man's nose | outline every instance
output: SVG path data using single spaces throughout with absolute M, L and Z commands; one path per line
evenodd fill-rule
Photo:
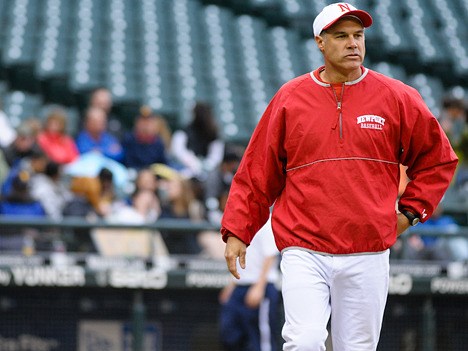
M 348 41 L 348 46 L 351 48 L 357 48 L 358 44 L 357 46 L 357 42 L 354 37 L 351 36 Z

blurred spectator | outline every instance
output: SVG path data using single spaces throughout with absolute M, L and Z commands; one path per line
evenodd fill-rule
M 214 169 L 221 163 L 224 152 L 224 143 L 219 137 L 217 124 L 211 106 L 206 103 L 198 102 L 194 107 L 192 113 L 192 120 L 186 128 L 175 131 L 173 135 L 171 148 L 172 154 L 177 162 L 178 162 L 185 168 L 183 172 L 187 177 L 199 177 L 203 179 L 206 175 L 206 173 Z
M 158 195 L 161 205 L 161 214 L 159 218 L 184 219 L 197 221 L 203 219 L 202 205 L 196 200 L 190 179 L 183 178 L 172 170 L 166 168 L 160 167 L 156 169 L 156 174 L 160 176 L 164 176 L 159 179 Z M 170 253 L 179 254 L 200 254 L 201 248 L 197 241 L 197 237 L 198 233 L 195 231 L 179 233 L 175 231 L 161 231 Z
M 23 158 L 27 157 L 36 152 L 41 150 L 36 141 L 37 137 L 36 131 L 28 124 L 23 122 L 16 130 L 16 136 L 13 142 L 7 147 L 3 149 L 5 158 L 9 166 L 12 167 Z
M 90 107 L 85 114 L 85 122 L 84 127 L 77 137 L 76 141 L 79 152 L 82 154 L 92 151 L 99 152 L 105 156 L 117 161 L 123 161 L 124 153 L 123 149 L 118 139 L 116 138 L 107 131 L 107 117 L 105 113 L 102 109 L 95 107 Z
M 444 213 L 442 201 L 435 210 L 431 218 L 425 222 L 411 229 L 411 231 L 403 241 L 404 244 L 398 246 L 398 252 L 392 253 L 398 258 L 413 260 L 430 260 L 449 261 L 464 260 L 468 259 L 468 239 L 456 236 L 451 237 L 458 230 L 459 226 L 455 219 L 450 215 Z
M 441 116 L 439 117 L 439 121 L 443 129 L 446 133 L 454 149 L 457 149 L 461 140 L 462 135 L 466 131 L 467 125 L 466 106 L 464 100 L 450 96 L 448 96 L 443 99 Z
M 67 115 L 64 109 L 56 107 L 49 112 L 42 131 L 38 136 L 38 144 L 52 161 L 61 164 L 69 163 L 77 159 L 79 155 L 79 152 L 74 140 L 71 136 L 67 135 Z
M 13 167 L 11 167 L 9 172 L 7 176 L 2 185 L 1 192 L 2 195 L 5 196 L 9 195 L 13 185 L 13 180 L 22 172 L 27 172 L 31 176 L 40 173 L 44 172 L 48 161 L 48 159 L 44 152 L 39 148 L 34 148 L 27 157 L 22 158 L 17 161 Z
M 197 203 L 192 185 L 190 180 L 180 177 L 160 180 L 159 190 L 158 192 L 161 203 L 162 211 L 161 217 L 166 218 L 179 218 L 195 220 L 203 220 L 203 212 L 199 203 Z
M 115 191 L 113 183 L 113 174 L 108 168 L 102 168 L 97 177 L 76 177 L 72 178 L 70 186 L 71 191 L 75 194 L 84 197 L 93 208 L 97 215 L 103 217 L 110 215 L 112 212 L 112 207 L 116 199 Z
M 135 182 L 135 190 L 130 198 L 131 205 L 142 217 L 147 222 L 153 222 L 157 220 L 161 213 L 161 207 L 159 199 L 157 195 L 158 187 L 158 181 L 154 173 L 150 169 L 146 168 L 138 172 Z
M 160 123 L 157 117 L 152 112 L 150 108 L 143 106 L 140 111 L 140 115 L 135 120 L 133 131 L 126 134 L 122 141 L 122 145 L 125 151 L 125 159 L 124 163 L 128 168 L 141 169 L 155 163 L 167 164 L 166 154 L 164 141 L 160 135 Z
M 4 196 L 0 202 L 0 214 L 5 215 L 18 215 L 41 216 L 46 216 L 44 209 L 39 201 L 35 200 L 31 195 L 30 188 L 30 180 L 31 176 L 28 172 L 24 170 L 20 172 L 13 178 L 11 190 L 8 194 Z
M 468 190 L 468 131 L 465 131 L 462 136 L 460 141 L 459 148 L 459 162 L 456 175 L 455 176 L 455 186 L 457 189 L 462 191 L 463 195 L 467 200 Z
M 90 94 L 88 104 L 88 108 L 96 107 L 102 109 L 105 113 L 107 118 L 108 124 L 108 131 L 118 139 L 122 138 L 122 126 L 119 118 L 112 113 L 113 104 L 113 100 L 112 95 L 109 89 L 105 87 L 98 87 L 93 90 Z
M 16 132 L 14 128 L 12 126 L 8 117 L 5 113 L 4 111 L 0 110 L 0 147 L 3 148 L 7 147 L 13 142 L 16 137 Z
M 46 214 L 41 204 L 32 197 L 30 191 L 30 174 L 24 170 L 15 175 L 12 181 L 11 191 L 6 195 L 2 196 L 0 200 L 0 215 L 5 216 L 24 216 L 45 217 Z M 23 251 L 24 254 L 29 255 L 34 253 L 36 248 L 36 243 L 39 233 L 37 230 L 26 228 L 3 228 L 0 233 L 0 250 Z
M 225 205 L 233 177 L 236 172 L 242 157 L 242 152 L 232 147 L 231 148 L 227 148 L 222 162 L 216 169 L 208 173 L 207 179 L 204 183 L 204 201 L 207 212 L 207 216 L 209 221 L 216 224 L 220 224 Z
M 33 133 L 37 138 L 37 136 L 42 130 L 43 124 L 42 126 L 42 121 L 41 119 L 37 117 L 32 116 L 27 118 L 20 124 L 28 125 L 26 126 L 30 127 L 33 132 Z
M 45 168 L 44 172 L 37 173 L 31 177 L 31 193 L 33 198 L 40 202 L 46 213 L 49 217 L 55 220 L 58 220 L 62 218 L 62 214 L 66 204 L 72 200 L 72 194 L 68 187 L 63 180 L 61 171 L 62 169 L 60 165 L 54 162 L 48 162 Z
M 0 185 L 3 184 L 3 183 L 7 177 L 9 172 L 10 172 L 10 168 L 6 160 L 3 150 L 0 147 Z M 1 195 L 1 191 L 0 193 Z
M 155 115 L 155 117 L 157 121 L 158 129 L 158 133 L 160 137 L 164 144 L 166 152 L 170 154 L 171 149 L 172 137 L 172 132 L 167 121 L 164 117 L 159 115 Z

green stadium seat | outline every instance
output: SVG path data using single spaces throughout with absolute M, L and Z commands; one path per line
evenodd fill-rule
M 14 90 L 9 92 L 3 96 L 3 109 L 7 116 L 8 116 L 13 127 L 18 127 L 21 122 L 26 119 L 33 117 L 39 117 L 40 109 L 43 103 L 42 97 L 40 95 L 27 93 L 20 91 L 16 91 Z

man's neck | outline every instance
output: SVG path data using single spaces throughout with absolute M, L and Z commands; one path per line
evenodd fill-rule
M 319 73 L 322 80 L 327 83 L 342 83 L 356 80 L 357 79 L 362 75 L 362 69 L 360 66 L 358 69 L 354 70 L 351 72 L 340 72 L 336 70 L 331 69 L 327 69 L 326 65 L 325 68 Z

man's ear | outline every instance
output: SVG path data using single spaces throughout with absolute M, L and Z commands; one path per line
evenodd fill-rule
M 315 40 L 320 51 L 323 51 L 324 49 L 324 40 L 322 36 L 317 36 L 316 35 Z

